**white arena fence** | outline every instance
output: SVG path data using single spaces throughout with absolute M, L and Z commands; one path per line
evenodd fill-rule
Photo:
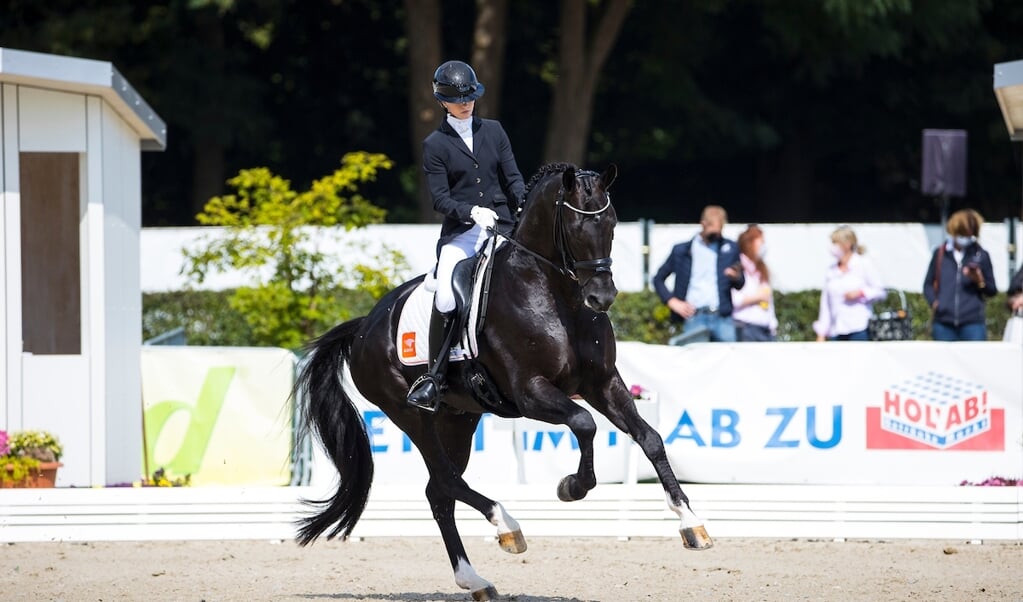
M 940 224 L 900 223 L 856 223 L 851 225 L 876 266 L 886 287 L 906 291 L 921 291 L 932 251 L 945 236 Z M 766 260 L 772 271 L 772 283 L 779 292 L 790 292 L 820 288 L 829 262 L 830 234 L 839 224 L 761 223 L 768 249 Z M 432 268 L 439 225 L 395 225 L 385 224 L 347 232 L 342 228 L 322 229 L 313 237 L 319 248 L 343 260 L 346 264 L 369 263 L 385 248 L 401 251 L 409 265 L 408 277 L 424 273 Z M 692 238 L 699 230 L 698 224 L 652 224 L 644 237 L 645 224 L 641 222 L 625 222 L 616 228 L 612 255 L 616 286 L 622 291 L 633 292 L 643 290 L 649 283 L 647 272 L 652 275 L 668 256 L 673 245 Z M 216 238 L 223 235 L 223 229 L 210 227 L 144 228 L 141 234 L 141 286 L 144 293 L 186 289 L 188 282 L 182 274 L 182 248 L 193 248 L 204 237 Z M 980 242 L 991 253 L 997 285 L 1001 291 L 1008 286 L 1008 246 L 1011 240 L 1023 241 L 1023 227 L 1017 225 L 1014 240 L 1010 236 L 1008 223 L 988 223 L 982 228 Z M 202 288 L 217 290 L 252 284 L 236 273 L 209 275 Z M 728 224 L 724 231 L 727 238 L 737 239 L 745 224 Z
M 988 540 L 1023 540 L 1023 487 L 731 485 L 688 484 L 683 487 L 713 538 L 753 537 L 826 539 L 930 539 L 981 542 Z M 327 489 L 311 487 L 195 488 L 22 489 L 4 491 L 0 498 L 0 542 L 51 542 L 185 540 L 292 540 L 296 534 L 295 521 L 308 511 L 299 500 L 327 496 Z M 628 537 L 677 537 L 678 518 L 667 509 L 660 485 L 598 485 L 584 500 L 568 503 L 557 501 L 554 485 L 511 485 L 482 486 L 481 492 L 501 502 L 520 523 L 526 537 L 551 536 Z M 439 536 L 420 485 L 374 486 L 364 515 L 353 532 L 353 538 Z M 491 538 L 495 535 L 493 526 L 471 508 L 458 503 L 455 516 L 463 536 Z
M 853 539 L 929 538 L 952 540 L 1023 540 L 1023 487 L 959 486 L 959 481 L 1023 476 L 1023 349 L 1008 343 L 697 344 L 681 348 L 621 342 L 617 364 L 627 384 L 641 384 L 648 392 L 640 407 L 665 439 L 670 461 L 685 489 L 713 537 L 782 537 Z M 168 350 L 179 366 L 206 361 L 221 367 L 236 365 L 220 411 L 230 423 L 213 425 L 207 448 L 217 455 L 203 460 L 230 469 L 187 488 L 87 488 L 4 490 L 0 495 L 0 541 L 47 541 L 201 539 L 292 539 L 303 498 L 321 499 L 330 492 L 336 474 L 320 453 L 312 456 L 308 486 L 216 485 L 216 478 L 244 473 L 245 450 L 267 448 L 267 436 L 284 428 L 269 418 L 280 410 L 280 397 L 264 400 L 266 408 L 245 408 L 257 396 L 241 392 L 267 389 L 258 378 L 287 374 L 288 359 L 271 350 L 197 349 L 196 357 L 183 361 L 190 348 Z M 503 421 L 488 415 L 480 425 L 466 479 L 481 492 L 504 503 L 529 536 L 675 537 L 678 520 L 666 507 L 660 485 L 650 483 L 647 463 L 622 435 L 599 420 L 595 466 L 602 483 L 583 500 L 564 504 L 555 497 L 557 479 L 574 470 L 579 457 L 568 432 L 532 421 Z M 353 534 L 359 537 L 437 535 L 423 492 L 426 480 L 421 458 L 379 411 L 359 400 L 372 441 L 377 476 L 366 513 Z M 493 528 L 472 509 L 458 504 L 457 517 L 466 536 L 493 537 Z M 148 402 L 195 399 L 182 389 L 164 394 L 147 387 Z M 170 436 L 155 443 L 154 454 L 173 458 L 179 452 Z M 159 366 L 159 350 L 152 349 L 146 366 Z M 164 378 L 177 386 L 188 379 Z

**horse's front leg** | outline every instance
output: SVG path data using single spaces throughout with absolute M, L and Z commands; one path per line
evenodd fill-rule
M 582 499 L 597 485 L 593 464 L 594 455 L 593 442 L 596 432 L 596 424 L 589 412 L 574 402 L 565 394 L 544 378 L 537 377 L 529 383 L 517 403 L 524 416 L 552 424 L 563 424 L 569 427 L 578 442 L 580 457 L 577 473 L 565 476 L 560 482 L 557 489 L 558 498 L 563 501 L 574 501 Z
M 592 407 L 608 418 L 614 426 L 631 437 L 640 447 L 653 466 L 664 490 L 669 508 L 679 516 L 681 523 L 679 529 L 685 548 L 700 550 L 711 548 L 713 543 L 706 530 L 703 523 L 691 509 L 689 500 L 681 488 L 668 460 L 663 441 L 659 433 L 645 421 L 639 413 L 634 400 L 621 379 L 621 377 L 611 379 L 605 386 L 589 392 L 585 397 Z

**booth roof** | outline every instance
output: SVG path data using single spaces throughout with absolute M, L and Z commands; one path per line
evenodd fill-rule
M 4 48 L 0 48 L 0 83 L 8 83 L 33 86 L 61 91 L 97 95 L 105 99 L 115 110 L 140 136 L 142 150 L 161 151 L 166 148 L 167 125 L 112 64 L 108 62 Z

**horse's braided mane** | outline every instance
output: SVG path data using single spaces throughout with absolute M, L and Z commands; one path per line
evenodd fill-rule
M 560 173 L 565 171 L 570 168 L 574 169 L 578 169 L 576 166 L 570 163 L 558 162 L 553 163 L 548 163 L 541 166 L 528 182 L 525 187 L 525 194 L 527 197 L 532 188 L 542 179 L 553 173 Z

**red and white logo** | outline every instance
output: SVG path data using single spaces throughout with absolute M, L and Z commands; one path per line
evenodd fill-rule
M 1004 451 L 1004 409 L 991 407 L 986 388 L 982 385 L 951 376 L 934 372 L 927 372 L 885 389 L 881 406 L 867 407 L 866 449 L 911 449 Z
M 416 358 L 416 333 L 414 332 L 404 332 L 401 336 L 401 357 L 407 359 Z

